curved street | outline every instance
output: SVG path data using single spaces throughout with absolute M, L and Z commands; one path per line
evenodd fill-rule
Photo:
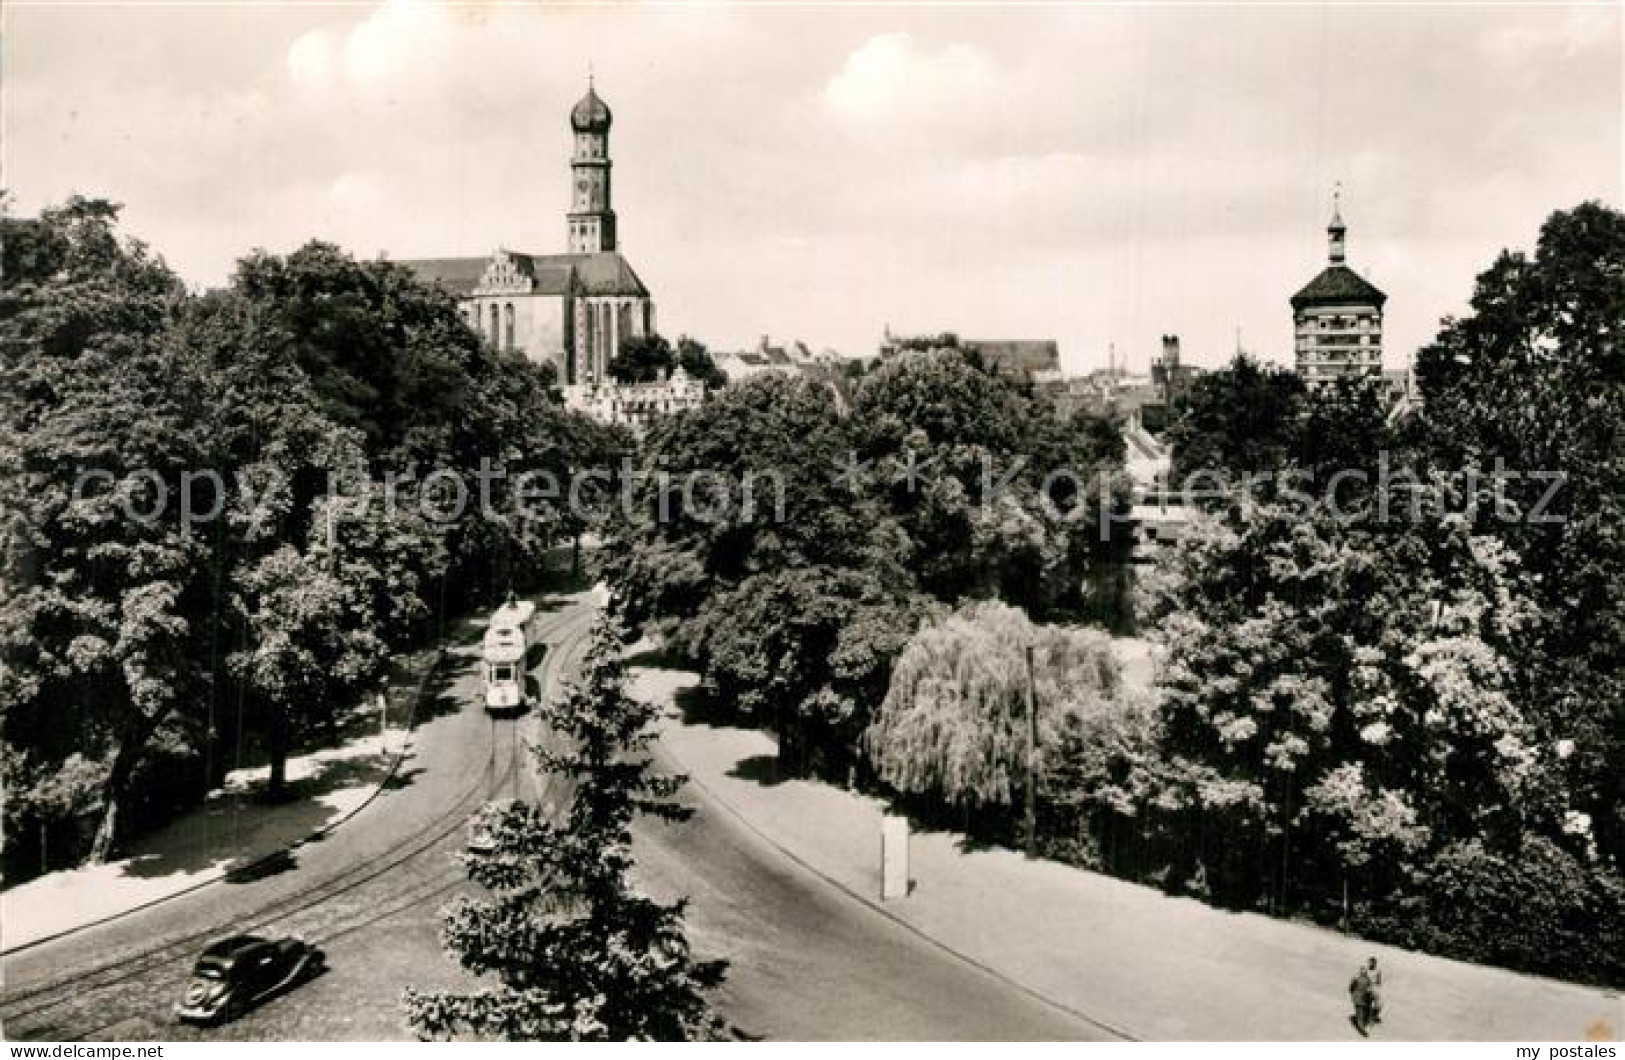
M 493 722 L 480 707 L 476 637 L 451 647 L 427 713 L 415 729 L 413 751 L 380 797 L 324 840 L 299 847 L 289 860 L 251 882 L 223 882 L 6 958 L 2 1021 L 10 1039 L 363 1040 L 410 1038 L 398 1003 L 403 989 L 472 984 L 438 945 L 439 908 L 466 883 L 452 857 L 464 842 L 466 817 L 485 799 L 507 795 L 548 796 L 526 763 L 522 747 L 537 718 Z M 697 950 L 730 960 L 728 979 L 718 998 L 723 1014 L 743 1037 L 1016 1039 L 1091 1037 L 1091 1029 L 946 953 L 852 900 L 757 839 L 691 792 L 696 815 L 681 825 L 639 827 L 638 876 L 660 898 L 690 897 L 689 925 Z M 171 1015 L 197 952 L 212 938 L 242 929 L 301 935 L 326 949 L 330 971 L 220 1028 L 180 1026 Z M 596 608 L 590 594 L 556 598 L 539 620 L 547 650 L 535 674 L 546 695 L 578 666 Z

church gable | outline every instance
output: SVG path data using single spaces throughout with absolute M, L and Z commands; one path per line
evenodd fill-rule
M 489 259 L 478 283 L 472 293 L 477 297 L 531 294 L 535 286 L 529 262 L 524 256 L 499 249 Z

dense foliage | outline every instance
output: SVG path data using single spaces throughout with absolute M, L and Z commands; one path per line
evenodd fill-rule
M 119 238 L 113 204 L 79 198 L 37 217 L 0 219 L 5 283 L 0 299 L 0 503 L 7 516 L 0 597 L 0 724 L 3 728 L 8 869 L 16 873 L 114 853 L 120 837 L 208 790 L 229 767 L 268 758 L 278 795 L 288 752 L 333 730 L 342 711 L 377 688 L 392 652 L 432 634 L 436 617 L 524 581 L 544 547 L 581 529 L 554 499 L 517 507 L 514 479 L 530 470 L 567 482 L 572 468 L 602 462 L 616 441 L 550 404 L 548 371 L 482 344 L 463 323 L 452 299 L 387 262 L 360 262 L 317 242 L 282 258 L 261 253 L 245 258 L 226 289 L 193 296 L 141 244 Z M 501 468 L 478 501 L 482 460 Z M 471 495 L 461 512 L 454 505 L 459 484 Z
M 1174 412 L 1172 476 L 1209 490 L 1191 533 L 1170 558 L 1136 578 L 1134 622 L 1160 644 L 1155 696 L 1121 694 L 1084 653 L 1077 675 L 1055 660 L 1039 663 L 1039 840 L 1054 855 L 1227 905 L 1306 917 L 1435 952 L 1596 981 L 1625 981 L 1622 856 L 1625 699 L 1625 215 L 1589 203 L 1550 218 L 1532 255 L 1505 253 L 1478 281 L 1469 316 L 1449 321 L 1416 361 L 1421 403 L 1399 407 L 1380 383 L 1346 380 L 1311 390 L 1294 374 L 1243 358 L 1198 380 Z M 1116 441 L 1110 421 L 1055 419 L 1042 398 L 941 341 L 881 362 L 856 378 L 848 416 L 803 383 L 765 380 L 732 390 L 704 411 L 670 423 L 651 448 L 665 470 L 780 473 L 782 519 L 695 518 L 693 498 L 647 491 L 617 564 L 621 604 L 634 619 L 661 618 L 722 700 L 779 731 L 782 749 L 810 747 L 846 762 L 857 744 L 876 780 L 928 815 L 960 816 L 973 834 L 1007 840 L 1024 781 L 1021 647 L 1073 636 L 1027 619 L 1128 625 L 1099 574 L 1111 570 L 1112 547 L 1046 506 L 1058 483 L 1013 467 L 1094 466 L 1098 476 L 1068 499 L 1110 511 Z
M 1234 905 L 1307 915 L 1443 953 L 1601 981 L 1625 980 L 1620 838 L 1625 602 L 1625 436 L 1625 354 L 1625 216 L 1590 204 L 1549 219 L 1533 259 L 1508 252 L 1478 281 L 1470 317 L 1449 321 L 1417 363 L 1424 405 L 1409 415 L 1386 417 L 1376 391 L 1346 384 L 1292 397 L 1286 422 L 1261 424 L 1231 413 L 1270 396 L 1269 374 L 1243 362 L 1202 381 L 1175 436 L 1183 465 L 1268 477 L 1271 485 L 1225 498 L 1151 599 L 1168 655 L 1152 737 L 1121 748 L 1113 779 L 1092 791 L 1107 866 Z
M 644 383 L 662 379 L 678 368 L 698 379 L 709 388 L 719 388 L 727 383 L 727 374 L 718 367 L 706 346 L 698 340 L 686 335 L 680 336 L 675 346 L 658 334 L 632 337 L 624 341 L 608 367 L 609 374 L 620 383 Z
M 724 963 L 694 958 L 683 930 L 683 903 L 664 905 L 639 894 L 627 879 L 633 860 L 631 824 L 640 814 L 681 821 L 689 812 L 672 799 L 682 779 L 656 774 L 647 751 L 659 705 L 627 694 L 621 634 L 611 620 L 598 626 L 582 677 L 563 698 L 543 704 L 543 717 L 551 732 L 533 749 L 541 767 L 565 785 L 570 802 L 558 820 L 542 806 L 519 802 L 488 805 L 472 824 L 476 835 L 463 859 L 471 880 L 485 888 L 486 896 L 458 898 L 445 912 L 444 944 L 472 974 L 495 978 L 494 986 L 475 992 L 408 993 L 405 1002 L 410 1022 L 422 1037 L 442 1038 L 460 1034 L 495 1040 L 688 1040 L 718 1037 L 722 1028 L 705 995 L 723 979 Z
M 949 604 L 1001 596 L 1046 615 L 1107 616 L 1118 600 L 1125 544 L 1108 517 L 1124 504 L 1121 438 L 1114 423 L 1084 416 L 1064 420 L 1030 384 L 946 349 L 904 354 L 861 377 L 847 413 L 824 383 L 798 376 L 764 375 L 730 386 L 703 406 L 657 425 L 646 442 L 635 520 L 610 550 L 617 604 L 632 623 L 658 622 L 672 647 L 697 665 L 715 702 L 776 731 L 784 765 L 846 774 L 862 764 L 857 745 L 887 689 L 892 664 L 924 617 Z
M 977 602 L 921 629 L 907 644 L 894 666 L 890 687 L 863 739 L 879 778 L 896 791 L 975 816 L 976 830 L 998 834 L 1011 823 L 1010 810 L 1017 805 L 1027 786 L 1028 717 L 1026 700 L 1030 679 L 1036 723 L 1034 778 L 1058 766 L 1047 757 L 1064 745 L 1062 734 L 1111 709 L 1122 693 L 1120 667 L 1109 636 L 1098 630 L 1034 625 L 1021 610 L 996 602 Z M 1026 652 L 1034 654 L 1029 675 Z
M 1417 377 L 1428 412 L 1422 425 L 1425 453 L 1437 470 L 1471 468 L 1485 481 L 1488 496 L 1475 515 L 1477 525 L 1516 552 L 1538 611 L 1520 652 L 1528 671 L 1534 710 L 1574 746 L 1564 770 L 1579 807 L 1590 817 L 1601 852 L 1616 867 L 1625 861 L 1625 534 L 1625 215 L 1591 202 L 1552 216 L 1542 228 L 1533 256 L 1507 251 L 1478 279 L 1468 316 L 1448 321 L 1435 342 L 1418 354 Z
M 1242 354 L 1224 370 L 1198 376 L 1179 401 L 1168 434 L 1173 453 L 1171 479 L 1176 485 L 1205 472 L 1216 473 L 1228 486 L 1255 475 L 1272 475 L 1296 455 L 1305 438 L 1302 414 L 1307 392 L 1301 378 L 1289 369 L 1266 365 Z

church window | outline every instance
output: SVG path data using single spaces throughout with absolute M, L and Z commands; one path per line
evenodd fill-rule
M 511 351 L 515 348 L 515 316 L 513 304 L 509 303 L 504 306 L 505 340 L 505 347 Z
M 489 340 L 492 348 L 500 348 L 500 327 L 499 308 L 494 302 L 489 308 Z

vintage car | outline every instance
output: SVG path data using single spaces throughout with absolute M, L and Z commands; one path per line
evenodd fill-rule
M 325 958 L 321 950 L 297 938 L 272 939 L 246 934 L 219 939 L 208 946 L 198 958 L 182 1001 L 174 1007 L 176 1016 L 184 1021 L 204 1023 L 224 1022 L 236 1018 L 260 1002 L 322 972 Z

